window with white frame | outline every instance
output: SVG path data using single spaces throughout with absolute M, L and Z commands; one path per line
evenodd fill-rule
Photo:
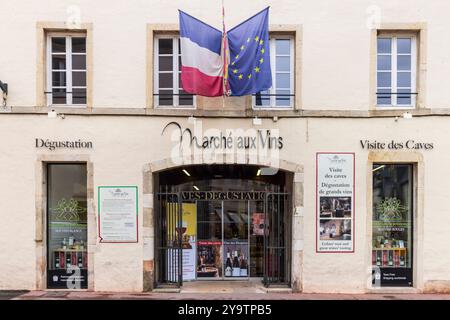
M 295 72 L 294 67 L 294 38 L 291 36 L 270 36 L 270 58 L 272 73 L 272 88 L 254 95 L 253 100 L 253 104 L 255 108 L 292 108 L 294 104 L 294 76 Z
M 416 76 L 417 55 L 416 36 L 409 34 L 379 34 L 377 40 L 377 71 L 376 90 L 377 106 L 382 107 L 414 107 L 416 104 L 416 98 L 417 94 L 416 89 Z
M 181 76 L 181 48 L 180 41 L 178 36 L 160 36 L 155 37 L 154 48 L 154 105 L 160 107 L 183 107 L 192 108 L 195 104 L 195 96 L 187 93 L 182 89 Z
M 86 36 L 82 34 L 72 34 L 50 33 L 47 36 L 47 88 L 46 92 L 48 105 L 86 105 L 87 99 L 87 90 L 86 77 L 87 75 Z

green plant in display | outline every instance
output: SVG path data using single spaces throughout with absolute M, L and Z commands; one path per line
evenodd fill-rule
M 81 206 L 79 202 L 74 199 L 67 200 L 63 198 L 59 200 L 55 208 L 51 208 L 55 215 L 55 219 L 59 221 L 80 221 L 80 214 L 85 214 L 87 210 Z
M 391 198 L 386 198 L 378 203 L 376 206 L 376 211 L 380 220 L 389 221 L 396 220 L 396 221 L 404 219 L 404 215 L 407 211 L 407 208 L 403 205 L 402 205 L 400 200 L 395 197 L 389 197 Z

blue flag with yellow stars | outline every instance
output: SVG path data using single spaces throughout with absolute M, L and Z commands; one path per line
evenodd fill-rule
M 269 41 L 268 24 L 269 8 L 267 8 L 227 32 L 229 51 L 228 82 L 229 87 L 232 96 L 240 96 L 254 94 L 269 89 L 272 85 L 272 79 L 270 62 Z

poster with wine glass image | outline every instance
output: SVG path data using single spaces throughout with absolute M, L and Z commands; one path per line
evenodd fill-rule
M 249 277 L 248 265 L 249 266 L 248 256 L 249 258 L 248 249 L 248 242 L 234 241 L 225 241 L 224 244 L 224 277 L 228 278 L 235 277 Z
M 316 153 L 316 183 L 317 187 L 316 192 L 316 231 L 317 235 L 316 252 L 354 252 L 354 210 L 355 206 L 354 185 L 354 170 L 355 166 L 354 153 Z

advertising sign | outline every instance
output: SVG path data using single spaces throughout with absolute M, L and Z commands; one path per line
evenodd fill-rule
M 98 188 L 98 203 L 99 225 L 99 232 L 100 242 L 122 243 L 129 242 L 138 242 L 138 190 L 136 186 L 102 186 Z
M 168 224 L 168 235 L 169 239 L 174 239 L 175 243 L 178 243 L 180 236 L 182 240 L 182 257 L 183 281 L 192 280 L 196 279 L 196 244 L 197 222 L 197 209 L 195 203 L 182 203 L 182 214 L 181 229 L 180 229 L 178 220 L 176 216 L 171 219 L 167 218 Z M 177 267 L 177 254 L 168 255 L 169 263 L 169 270 L 175 270 Z M 176 212 L 177 203 L 169 203 L 167 209 L 167 215 L 171 212 Z
M 354 153 L 317 153 L 316 158 L 316 229 L 317 235 L 316 252 L 354 252 L 354 163 Z

